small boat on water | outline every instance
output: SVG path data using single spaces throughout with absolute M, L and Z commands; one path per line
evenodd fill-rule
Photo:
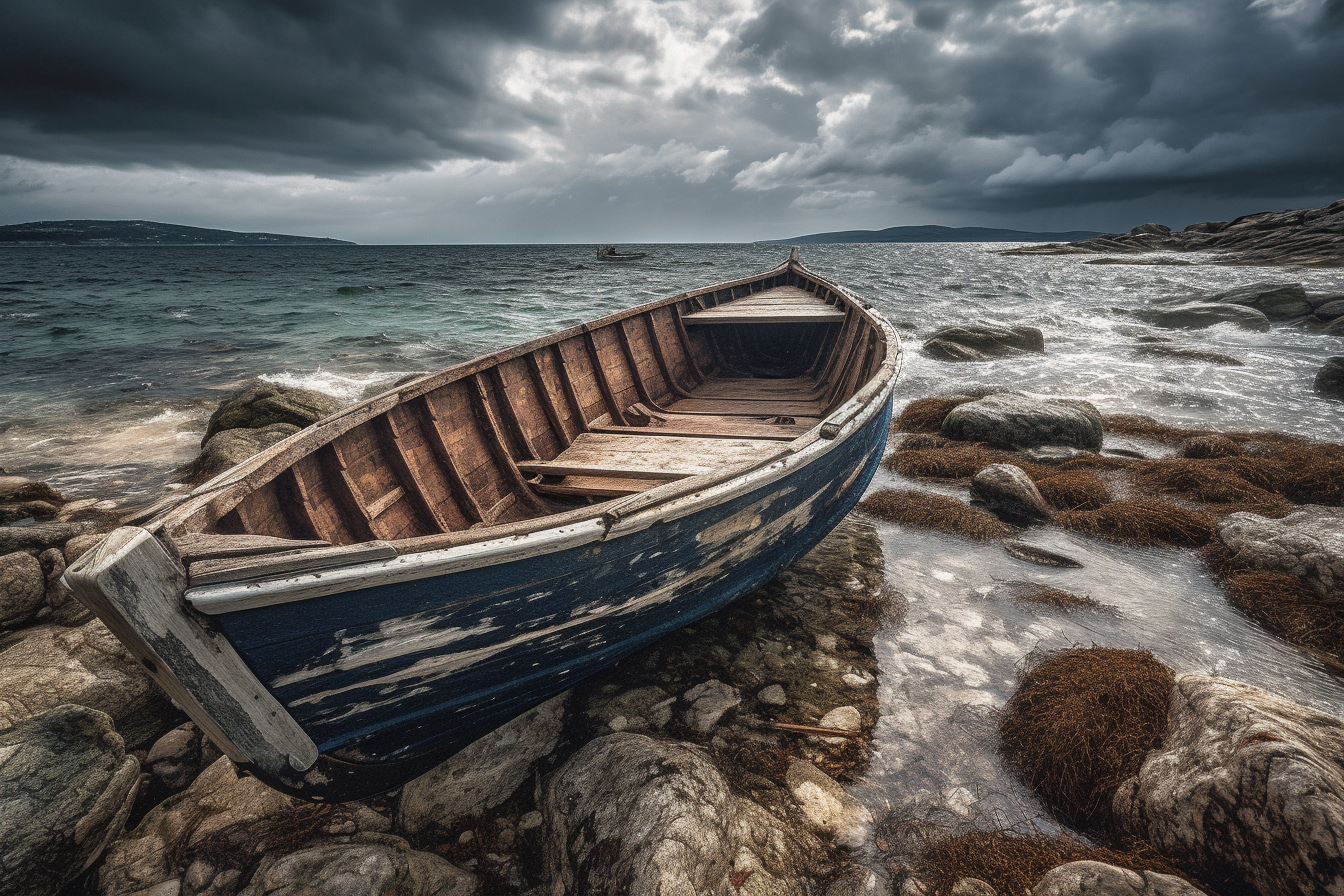
M 65 572 L 66 587 L 95 611 L 185 712 L 232 760 L 278 789 L 316 801 L 353 799 L 390 789 L 426 770 L 502 723 L 647 644 L 728 604 L 814 546 L 856 504 L 883 455 L 900 355 L 899 340 L 888 322 L 845 289 L 806 270 L 795 255 L 771 271 L 670 296 L 422 377 L 333 415 L 117 530 Z
M 624 253 L 620 252 L 613 246 L 608 246 L 597 249 L 597 258 L 601 260 L 632 260 L 647 257 L 648 253 L 638 252 Z

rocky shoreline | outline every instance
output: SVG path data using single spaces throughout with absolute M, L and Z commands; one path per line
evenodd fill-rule
M 1100 254 L 1121 257 L 1092 259 L 1089 263 L 1150 264 L 1189 263 L 1169 256 L 1159 256 L 1145 260 L 1136 260 L 1129 256 L 1148 253 L 1165 252 L 1179 253 L 1202 252 L 1214 253 L 1213 263 L 1235 265 L 1294 265 L 1306 267 L 1344 267 L 1344 203 L 1343 199 L 1321 208 L 1257 213 L 1240 217 L 1230 222 L 1207 222 L 1191 225 L 1180 231 L 1173 231 L 1164 225 L 1152 223 L 1141 225 L 1124 234 L 1113 234 L 1074 242 L 1025 246 L 1003 251 L 1004 255 L 1043 255 Z
M 1271 434 L 1187 430 L 1098 411 L 1087 403 L 995 393 L 916 399 L 895 420 L 887 468 L 940 490 L 877 491 L 813 551 L 760 590 L 519 717 L 398 791 L 359 803 L 319 807 L 280 794 L 241 773 L 183 718 L 107 631 L 58 589 L 59 574 L 124 515 L 103 501 L 68 501 L 41 483 L 5 477 L 0 485 L 0 798 L 0 890 L 22 894 L 136 896 L 261 896 L 265 894 L 585 894 L 668 893 L 938 896 L 1338 892 L 1344 885 L 1344 724 L 1256 688 L 1207 675 L 1178 675 L 1135 652 L 1092 648 L 1033 658 L 998 723 L 1002 760 L 1076 836 L 1032 835 L 913 819 L 897 793 L 893 809 L 861 801 L 879 715 L 876 633 L 899 627 L 906 600 L 887 584 L 880 531 L 884 519 L 1001 544 L 1014 556 L 1051 567 L 1077 562 L 1018 540 L 1032 526 L 1058 526 L 1095 538 L 1198 547 L 1239 607 L 1268 628 L 1344 670 L 1344 448 Z M 253 383 L 223 402 L 201 455 L 227 442 L 220 464 L 275 429 L 292 431 L 330 412 L 320 395 Z M 976 353 L 1045 351 L 1037 333 L 943 333 L 931 356 L 966 361 Z M 1024 581 L 1002 583 L 1004 596 L 1065 612 L 1107 610 L 1084 597 Z M 199 483 L 209 471 L 198 461 L 180 474 Z M 1231 775 L 1233 790 L 1209 789 Z

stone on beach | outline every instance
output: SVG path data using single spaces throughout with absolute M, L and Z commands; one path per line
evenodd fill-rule
M 825 851 L 810 833 L 791 830 L 783 821 L 754 802 L 736 795 L 720 772 L 701 750 L 632 733 L 616 733 L 588 742 L 547 783 L 542 806 L 545 823 L 544 857 L 551 896 L 653 896 L 657 894 L 742 893 L 799 896 L 808 891 L 805 882 L 825 865 Z
M 97 709 L 111 716 L 125 741 L 133 747 L 151 742 L 178 723 L 170 703 L 130 654 L 101 622 L 95 620 L 74 628 L 45 624 L 8 635 L 0 644 L 0 728 L 16 724 L 62 704 L 70 703 Z
M 813 829 L 846 849 L 856 850 L 862 847 L 867 840 L 872 828 L 873 820 L 869 811 L 833 779 L 807 760 L 795 760 L 789 765 L 785 778 L 786 785 Z
M 412 849 L 406 841 L 389 835 L 365 835 L 347 843 L 323 844 L 287 854 L 269 854 L 254 874 L 250 884 L 239 896 L 469 896 L 480 891 L 476 877 L 432 853 Z
M 526 712 L 474 742 L 446 761 L 405 786 L 398 803 L 397 822 L 400 829 L 409 833 L 446 832 L 504 802 L 526 781 L 531 778 L 538 763 L 555 749 L 563 730 L 570 693 L 566 692 Z
M 227 396 L 210 418 L 202 443 L 203 448 L 217 432 L 234 429 L 260 429 L 281 423 L 303 428 L 336 412 L 341 406 L 340 400 L 328 395 L 308 389 L 280 385 L 259 380 L 253 380 Z
M 1031 353 L 1044 353 L 1044 338 L 1041 330 L 1026 326 L 961 325 L 943 328 L 933 333 L 924 344 L 925 352 L 935 358 L 948 361 L 982 361 Z
M 81 522 L 41 522 L 31 525 L 19 527 L 10 526 L 0 527 L 0 555 L 18 551 L 25 551 L 36 555 L 49 548 L 60 548 L 74 538 L 91 533 L 107 532 L 111 526 L 100 522 L 83 521 Z
M 127 753 L 108 715 L 82 706 L 63 705 L 0 732 L 0 860 L 0 890 L 11 896 L 49 896 L 83 872 L 121 831 L 131 810 L 140 780 L 139 762 Z
M 683 694 L 682 698 L 688 705 L 683 714 L 684 721 L 690 727 L 702 733 L 706 733 L 712 730 L 728 712 L 736 708 L 741 702 L 741 698 L 737 690 L 724 682 L 712 679 L 695 686 Z
M 1016 392 L 1001 392 L 959 405 L 949 412 L 942 425 L 941 434 L 948 438 L 965 441 L 981 441 L 1000 448 L 1029 448 L 1044 445 L 1062 445 L 1096 451 L 1101 448 L 1104 430 L 1101 415 L 1091 403 L 1081 400 L 1037 398 Z
M 1344 509 L 1308 505 L 1280 519 L 1270 519 L 1247 512 L 1230 513 L 1219 525 L 1218 535 L 1237 565 L 1286 573 L 1299 578 L 1319 594 L 1327 598 L 1344 596 Z
M 1054 867 L 1032 888 L 1030 896 L 1200 896 L 1201 891 L 1182 878 L 1150 871 L 1139 872 L 1096 861 L 1077 861 Z
M 29 553 L 20 551 L 0 556 L 0 628 L 14 627 L 31 621 L 45 604 L 45 581 L 42 567 L 38 560 Z
M 978 471 L 970 481 L 970 493 L 973 499 L 982 503 L 999 515 L 1015 520 L 1048 520 L 1052 513 L 1035 484 L 1021 468 L 1010 464 L 991 464 Z
M 1245 683 L 1188 673 L 1178 677 L 1162 746 L 1148 755 L 1138 773 L 1120 786 L 1113 800 L 1114 816 L 1129 833 L 1142 837 L 1180 864 L 1227 873 L 1265 895 L 1344 893 L 1344 722 Z
M 177 479 L 195 485 L 203 483 L 299 431 L 301 427 L 288 423 L 273 423 L 263 427 L 228 429 L 217 433 L 206 442 L 197 458 L 177 472 Z

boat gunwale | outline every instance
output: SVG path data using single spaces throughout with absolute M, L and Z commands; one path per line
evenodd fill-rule
M 780 450 L 750 464 L 670 481 L 641 493 L 556 513 L 497 525 L 390 541 L 402 556 L 473 546 L 505 554 L 511 543 L 522 536 L 593 522 L 609 531 L 615 520 L 736 480 L 805 450 L 819 440 L 840 440 L 838 432 L 823 437 L 824 426 L 845 428 L 877 391 L 894 382 L 902 360 L 902 343 L 891 324 L 848 289 L 809 270 L 799 261 L 791 259 L 769 270 L 705 286 L 623 310 L 484 355 L 382 392 L 292 435 L 241 464 L 200 485 L 142 525 L 168 539 L 186 520 L 214 502 L 268 482 L 318 446 L 365 422 L 446 385 L 569 338 L 597 330 L 630 317 L 696 297 L 777 276 L 793 270 L 836 292 L 885 336 L 888 350 L 879 368 L 857 392 L 795 440 L 780 443 Z M 239 581 L 202 588 L 254 588 L 264 580 L 247 579 L 247 566 L 239 567 Z M 329 578 L 346 569 L 362 568 L 358 565 L 316 573 Z

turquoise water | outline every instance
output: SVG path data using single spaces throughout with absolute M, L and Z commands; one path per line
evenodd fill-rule
M 136 499 L 157 493 L 175 467 L 193 457 L 205 419 L 222 391 L 251 376 L 315 388 L 352 401 L 414 373 L 436 369 L 643 301 L 772 267 L 786 257 L 784 247 L 760 245 L 670 245 L 645 247 L 650 257 L 634 262 L 600 263 L 587 246 L 520 246 L 6 249 L 0 255 L 0 467 L 46 477 L 75 492 Z M 1031 323 L 1047 333 L 1046 357 L 969 365 L 943 364 L 909 351 L 902 398 L 975 386 L 1009 387 L 1089 398 L 1105 411 L 1146 412 L 1170 421 L 1284 430 L 1333 439 L 1344 438 L 1338 406 L 1312 395 L 1310 383 L 1322 360 L 1344 349 L 1341 339 L 1287 326 L 1256 334 L 1225 327 L 1176 335 L 1183 343 L 1237 355 L 1247 366 L 1232 368 L 1141 357 L 1133 353 L 1139 336 L 1160 332 L 1137 322 L 1130 312 L 1146 303 L 1197 289 L 1215 290 L 1258 280 L 1296 280 L 1319 292 L 1344 291 L 1344 273 L 1247 268 L 1090 266 L 1075 257 L 1004 258 L 997 243 L 809 246 L 804 261 L 872 302 L 889 316 L 911 348 L 940 325 L 979 321 Z

